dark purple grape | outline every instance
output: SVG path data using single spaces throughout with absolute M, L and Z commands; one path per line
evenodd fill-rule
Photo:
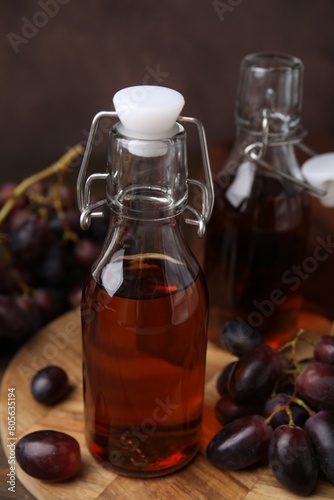
M 104 214 L 103 217 L 98 218 L 94 219 L 93 223 L 92 223 L 88 232 L 89 236 L 93 239 L 99 242 L 103 242 L 107 232 L 109 225 L 110 216 L 111 212 L 110 208 L 106 204 L 98 210 Z
M 241 320 L 232 320 L 224 324 L 222 331 L 222 343 L 230 353 L 234 354 L 235 356 L 240 357 L 251 349 L 264 343 L 263 338 L 259 332 L 253 329 L 246 323 Z
M 314 352 L 314 358 L 318 361 L 329 364 L 334 365 L 334 336 L 322 336 L 318 341 L 315 347 Z
M 70 209 L 74 206 L 74 198 L 72 189 L 68 185 L 64 184 L 61 184 L 59 189 L 57 193 L 59 197 L 61 202 L 62 208 L 65 212 Z
M 13 182 L 5 182 L 0 184 L 0 208 L 4 207 L 3 206 L 8 200 L 11 196 L 14 190 L 17 186 L 17 184 Z M 19 197 L 16 201 L 14 206 L 14 210 L 22 208 L 25 204 L 25 201 L 23 197 Z
M 64 261 L 63 251 L 62 247 L 59 243 L 53 242 L 49 247 L 42 259 L 38 265 L 37 271 L 41 285 L 57 286 L 61 284 L 65 274 Z
M 55 237 L 61 241 L 64 231 L 64 225 L 62 221 L 58 216 L 58 215 L 55 211 L 55 213 L 51 212 L 48 219 L 48 226 L 51 232 L 53 237 Z
M 50 430 L 41 430 L 26 435 L 19 440 L 16 447 L 16 459 L 22 469 L 29 475 L 35 478 L 48 481 L 63 481 L 72 477 L 78 473 L 81 465 L 81 456 L 79 443 L 71 436 L 62 432 Z
M 8 228 L 9 232 L 12 232 L 26 221 L 29 217 L 29 211 L 26 209 L 20 209 L 13 211 L 10 215 L 10 217 L 8 223 Z
M 229 376 L 236 362 L 232 362 L 228 364 L 222 369 L 222 370 L 217 380 L 217 385 L 216 383 L 217 390 L 220 395 L 222 395 L 228 392 L 228 382 Z
M 321 411 L 310 417 L 306 423 L 304 429 L 311 441 L 314 449 L 319 468 L 323 476 L 329 481 L 334 484 L 334 414 L 327 411 Z
M 74 249 L 74 258 L 78 264 L 85 268 L 89 269 L 95 261 L 101 249 L 101 245 L 90 239 L 84 238 L 79 240 Z
M 37 261 L 45 252 L 48 246 L 50 234 L 47 224 L 40 218 L 37 215 L 31 214 L 28 218 L 11 233 L 10 242 L 10 248 L 15 258 L 24 263 L 25 264 L 29 264 Z
M 208 458 L 212 464 L 220 468 L 236 470 L 246 468 L 265 459 L 267 454 L 270 437 L 273 431 L 271 425 L 266 425 L 264 417 L 257 415 L 250 415 L 238 419 L 228 424 L 213 437 L 208 446 L 206 452 Z
M 306 365 L 296 380 L 296 387 L 302 398 L 306 402 L 314 409 L 318 411 L 325 410 L 334 411 L 334 366 L 318 362 L 314 362 Z
M 40 197 L 45 197 L 47 194 L 47 182 L 45 181 L 37 181 L 32 184 L 28 186 L 25 192 L 26 196 L 31 199 L 36 199 L 36 197 L 40 199 Z M 43 205 L 44 207 L 44 202 Z
M 295 427 L 287 425 L 282 425 L 275 429 L 270 440 L 269 450 L 268 454 L 269 466 L 276 479 L 286 488 L 296 494 L 306 496 L 311 494 L 315 487 L 318 476 L 318 469 L 313 448 L 309 438 L 304 430 L 299 427 Z
M 302 428 L 309 416 L 308 412 L 300 405 L 293 402 L 289 403 L 290 399 L 289 395 L 285 393 L 278 393 L 275 397 L 266 401 L 264 408 L 264 413 L 263 413 L 266 418 L 270 416 L 278 407 L 283 406 L 288 404 L 292 414 L 294 424 Z M 271 419 L 270 423 L 275 429 L 281 425 L 287 425 L 289 422 L 289 418 L 287 413 L 284 409 L 278 413 Z
M 280 356 L 277 352 L 267 345 L 263 344 L 250 350 L 239 359 L 235 365 L 229 378 L 228 386 L 229 394 L 238 402 L 248 401 L 253 399 L 257 401 L 265 401 L 271 394 L 282 368 L 282 361 Z
M 76 208 L 72 208 L 68 210 L 67 210 L 65 214 L 65 221 L 74 232 L 78 234 L 85 234 L 85 231 L 82 230 L 80 226 L 80 213 L 78 209 Z M 95 225 L 95 221 L 94 219 L 94 224 L 91 225 Z
M 74 308 L 79 306 L 81 303 L 82 297 L 83 285 L 82 284 L 78 284 L 74 286 L 73 286 L 71 290 L 69 291 L 68 296 L 68 301 L 70 305 Z
M 42 325 L 42 316 L 39 308 L 33 297 L 25 296 L 26 295 L 20 295 L 15 298 L 16 303 L 25 314 L 26 318 L 27 326 L 28 330 L 32 333 L 36 332 Z
M 52 405 L 58 402 L 65 397 L 69 390 L 69 383 L 67 374 L 61 367 L 49 365 L 38 371 L 33 378 L 31 384 L 31 391 L 34 398 L 39 402 L 48 405 Z
M 9 339 L 11 342 L 18 343 L 23 342 L 28 337 L 31 332 L 29 328 L 29 324 L 27 321 L 27 313 L 21 308 L 20 308 L 14 299 L 5 295 L 0 295 L 0 337 Z
M 252 402 L 241 404 L 234 401 L 228 394 L 224 394 L 217 402 L 215 406 L 215 414 L 218 421 L 223 425 L 233 421 L 244 416 L 257 414 L 258 415 L 262 415 L 263 409 L 263 405 L 260 403 Z
M 64 309 L 64 293 L 62 290 L 47 288 L 39 288 L 34 291 L 34 299 L 41 313 L 44 322 L 49 321 L 54 318 L 61 313 Z
M 1 183 L 0 186 L 0 208 L 7 202 L 17 185 L 15 183 L 11 182 L 7 182 L 5 183 Z

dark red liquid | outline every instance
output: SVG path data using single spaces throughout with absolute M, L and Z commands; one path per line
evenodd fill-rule
M 253 192 L 252 197 L 238 207 L 233 207 L 225 197 L 225 189 L 217 190 L 214 211 L 207 232 L 205 263 L 204 267 L 209 289 L 210 313 L 209 336 L 215 342 L 221 345 L 221 332 L 223 324 L 229 320 L 241 318 L 250 326 L 257 329 L 264 335 L 266 342 L 275 347 L 282 345 L 296 333 L 297 322 L 302 299 L 303 280 L 296 275 L 293 265 L 301 265 L 304 256 L 309 216 L 307 196 L 294 190 L 290 195 L 282 191 L 281 183 L 273 178 L 265 177 L 257 179 Z
M 193 458 L 199 447 L 204 384 L 206 345 L 207 298 L 201 277 L 193 278 L 186 267 L 171 259 L 147 255 L 122 261 L 123 281 L 115 295 L 111 296 L 91 278 L 86 287 L 83 312 L 84 393 L 87 442 L 92 454 L 121 474 L 146 477 L 166 474 L 181 467 Z

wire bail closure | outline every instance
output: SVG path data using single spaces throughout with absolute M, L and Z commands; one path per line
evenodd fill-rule
M 275 168 L 263 159 L 268 147 L 275 147 L 295 144 L 300 149 L 310 156 L 314 156 L 317 154 L 301 142 L 306 132 L 302 129 L 301 133 L 295 137 L 290 139 L 280 141 L 272 142 L 269 141 L 269 113 L 267 109 L 262 109 L 262 139 L 246 146 L 244 153 L 245 157 L 250 161 L 258 164 L 264 168 L 288 180 L 309 191 L 319 197 L 326 196 L 327 192 L 310 184 L 305 180 L 301 180 Z
M 92 218 L 103 217 L 103 212 L 98 210 L 109 202 L 105 199 L 101 200 L 91 205 L 91 192 L 93 182 L 97 180 L 106 180 L 110 173 L 97 173 L 91 174 L 87 179 L 87 173 L 89 161 L 94 143 L 95 136 L 97 132 L 100 120 L 103 118 L 118 118 L 118 113 L 103 111 L 96 114 L 92 122 L 77 181 L 77 197 L 78 207 L 81 213 L 80 220 L 80 225 L 83 230 L 88 230 L 90 226 Z M 200 120 L 192 117 L 185 117 L 179 116 L 176 121 L 192 123 L 196 125 L 199 137 L 201 151 L 205 176 L 205 184 L 198 180 L 192 179 L 187 179 L 187 184 L 199 187 L 201 191 L 202 202 L 200 211 L 191 205 L 187 205 L 186 208 L 195 218 L 186 218 L 185 222 L 189 224 L 197 226 L 197 233 L 200 238 L 204 236 L 207 223 L 211 217 L 214 201 L 214 191 L 208 151 L 206 137 L 204 127 Z

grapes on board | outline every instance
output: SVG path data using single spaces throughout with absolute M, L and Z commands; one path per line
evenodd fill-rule
M 207 457 L 212 464 L 221 469 L 239 470 L 255 464 L 267 463 L 271 471 L 279 483 L 288 490 L 300 496 L 309 496 L 315 491 L 319 476 L 334 484 L 334 335 L 322 335 L 314 345 L 312 356 L 302 360 L 296 359 L 296 345 L 303 340 L 311 343 L 300 330 L 294 339 L 278 350 L 259 342 L 256 333 L 253 345 L 251 340 L 253 333 L 246 331 L 244 347 L 240 335 L 232 336 L 237 330 L 237 322 L 230 322 L 222 329 L 222 341 L 231 353 L 238 354 L 238 359 L 223 367 L 218 377 L 216 386 L 219 397 L 214 409 L 216 417 L 223 427 L 211 440 L 206 451 Z

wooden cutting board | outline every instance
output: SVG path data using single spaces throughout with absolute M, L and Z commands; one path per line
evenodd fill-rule
M 79 311 L 73 311 L 56 320 L 44 328 L 20 350 L 10 363 L 3 377 L 1 389 L 1 432 L 3 449 L 8 457 L 8 437 L 7 404 L 8 388 L 15 388 L 16 414 L 16 437 L 20 438 L 24 434 L 41 429 L 51 429 L 63 431 L 75 437 L 81 445 L 83 463 L 79 477 L 62 483 L 49 483 L 33 479 L 26 475 L 16 463 L 16 476 L 31 493 L 39 500 L 66 500 L 73 498 L 84 500 L 104 499 L 167 500 L 171 498 L 205 500 L 217 499 L 230 500 L 286 500 L 299 498 L 280 487 L 266 467 L 238 472 L 218 470 L 209 463 L 205 457 L 205 449 L 211 437 L 219 430 L 220 426 L 214 417 L 213 407 L 218 398 L 215 386 L 217 376 L 223 366 L 233 358 L 229 354 L 209 344 L 207 359 L 207 377 L 204 413 L 202 451 L 188 467 L 172 475 L 154 479 L 132 479 L 117 475 L 97 464 L 86 449 L 84 435 L 81 372 L 81 344 Z M 30 380 L 37 370 L 49 364 L 60 365 L 66 370 L 74 387 L 68 398 L 54 407 L 50 408 L 37 403 L 30 394 Z M 328 333 L 330 326 L 327 320 L 310 314 L 302 314 L 301 325 L 312 335 Z M 313 499 L 332 499 L 334 495 L 334 486 L 319 480 Z

